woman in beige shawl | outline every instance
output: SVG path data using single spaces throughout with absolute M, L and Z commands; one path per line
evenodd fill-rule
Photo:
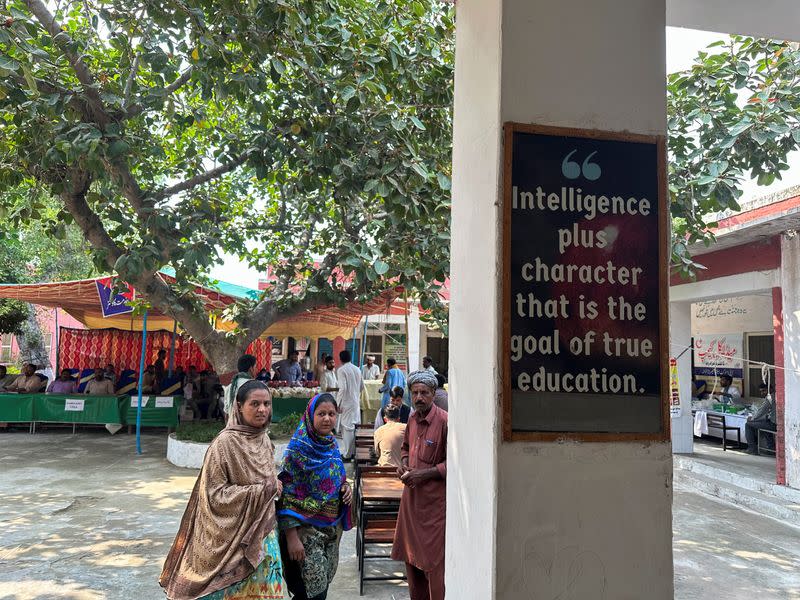
M 266 385 L 259 381 L 248 381 L 239 388 L 226 426 L 210 445 L 176 537 L 165 563 L 159 582 L 170 600 L 231 600 L 239 598 L 264 599 L 284 598 L 280 552 L 276 528 L 275 500 L 280 496 L 282 487 L 276 476 L 272 445 L 266 433 L 272 414 L 271 396 Z

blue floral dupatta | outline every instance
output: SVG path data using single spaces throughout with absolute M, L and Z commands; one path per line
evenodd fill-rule
M 317 394 L 309 403 L 298 427 L 291 439 L 284 455 L 282 469 L 278 476 L 283 484 L 283 493 L 279 504 L 278 517 L 290 517 L 303 523 L 321 527 L 336 526 L 340 521 L 345 531 L 352 528 L 350 508 L 341 501 L 339 489 L 346 480 L 345 469 L 336 440 L 332 435 L 322 436 L 313 429 L 313 415 L 321 397 L 331 394 Z

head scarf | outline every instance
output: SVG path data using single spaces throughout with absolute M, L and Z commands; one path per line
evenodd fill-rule
M 411 388 L 414 384 L 421 383 L 426 385 L 434 391 L 438 388 L 438 382 L 435 375 L 428 371 L 422 370 L 418 370 L 411 373 L 408 377 L 408 387 Z
M 221 590 L 250 576 L 259 564 L 262 542 L 275 527 L 276 521 L 274 500 L 277 496 L 277 482 L 272 444 L 265 432 L 270 421 L 260 429 L 244 423 L 238 404 L 234 404 L 226 426 L 210 445 L 172 547 L 167 556 L 159 582 L 171 600 L 190 600 Z M 243 399 L 254 389 L 268 389 L 262 382 L 248 382 L 241 387 L 239 396 Z
M 309 403 L 298 427 L 288 445 L 279 478 L 283 483 L 283 492 L 277 516 L 298 520 L 303 523 L 323 527 L 333 526 L 341 521 L 345 531 L 351 529 L 350 508 L 340 500 L 340 488 L 346 480 L 345 468 L 335 438 L 331 435 L 324 436 L 315 431 L 313 425 L 313 415 L 320 402 L 334 401 L 333 395 L 325 393 L 314 396 Z

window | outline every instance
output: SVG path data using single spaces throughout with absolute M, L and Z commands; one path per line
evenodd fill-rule
M 2 334 L 0 337 L 0 363 L 6 364 L 12 362 L 12 347 L 13 335 L 9 334 Z
M 380 366 L 382 371 L 384 367 L 383 358 L 383 335 L 367 335 L 366 346 L 366 350 L 365 354 L 374 356 L 376 364 Z
M 746 343 L 748 360 L 763 363 L 770 365 L 774 364 L 774 336 L 771 334 L 747 334 L 747 339 Z M 746 369 L 747 379 L 745 396 L 758 397 L 759 386 L 762 382 L 761 366 L 748 362 Z M 770 373 L 769 378 L 771 387 L 774 388 L 774 368 L 769 368 Z

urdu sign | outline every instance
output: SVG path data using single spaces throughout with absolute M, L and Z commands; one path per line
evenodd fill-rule
M 129 303 L 134 300 L 135 295 L 135 291 L 129 284 L 125 283 L 126 291 L 121 294 L 114 293 L 113 281 L 111 277 L 96 279 L 96 284 L 103 317 L 109 317 L 133 312 L 134 308 Z

